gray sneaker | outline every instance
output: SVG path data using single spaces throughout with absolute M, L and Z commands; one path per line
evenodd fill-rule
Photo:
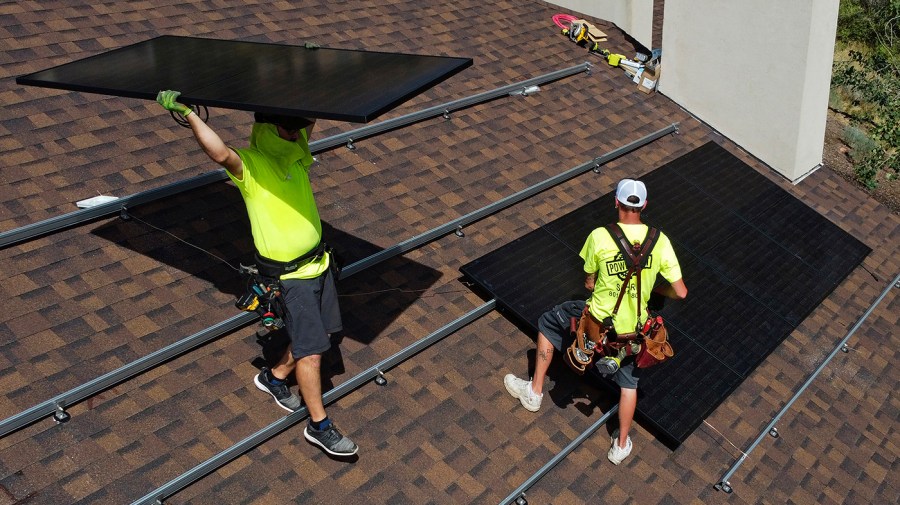
M 308 423 L 304 430 L 304 435 L 307 440 L 323 449 L 326 453 L 336 456 L 350 456 L 356 454 L 358 450 L 358 446 L 348 438 L 342 435 L 334 423 L 333 423 L 323 430 L 316 430 Z
M 540 408 L 543 395 L 537 395 L 532 388 L 532 382 L 521 379 L 512 374 L 507 374 L 504 378 L 504 384 L 509 394 L 518 399 L 524 408 L 532 412 L 537 412 Z
M 300 408 L 302 404 L 300 398 L 292 392 L 286 382 L 279 385 L 270 384 L 265 378 L 265 372 L 268 370 L 264 367 L 261 372 L 254 377 L 254 382 L 257 388 L 270 394 L 282 408 L 290 412 L 294 412 Z

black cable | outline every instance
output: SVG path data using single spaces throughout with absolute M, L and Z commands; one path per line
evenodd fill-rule
M 209 117 L 208 109 L 206 106 L 188 105 L 194 113 L 200 117 L 203 122 L 207 122 Z M 174 111 L 170 111 L 170 114 L 177 124 L 181 126 L 186 128 L 190 128 L 190 125 L 186 118 L 180 114 L 179 114 Z M 203 112 L 201 116 L 201 106 Z

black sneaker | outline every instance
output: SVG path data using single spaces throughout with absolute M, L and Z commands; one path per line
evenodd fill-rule
M 308 424 L 304 430 L 304 436 L 310 442 L 320 447 L 329 454 L 336 456 L 348 456 L 356 454 L 358 450 L 358 446 L 348 438 L 342 435 L 334 423 L 333 423 L 323 430 L 317 430 Z
M 265 377 L 265 372 L 269 369 L 263 368 L 261 372 L 254 377 L 254 382 L 257 388 L 272 395 L 280 406 L 291 413 L 297 410 L 301 407 L 301 401 L 299 397 L 291 391 L 286 382 L 279 385 L 270 384 Z

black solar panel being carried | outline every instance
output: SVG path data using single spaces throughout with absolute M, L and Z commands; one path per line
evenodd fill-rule
M 175 36 L 162 36 L 17 78 L 19 84 L 154 100 L 159 90 L 173 89 L 182 92 L 180 100 L 187 104 L 356 122 L 367 122 L 471 65 L 472 59 L 464 58 L 324 48 L 307 49 L 302 45 L 288 45 Z
M 703 421 L 869 253 L 870 249 L 715 143 L 709 143 L 643 176 L 649 195 L 644 221 L 665 231 L 678 253 L 689 295 L 685 301 L 669 302 L 663 311 L 677 358 L 649 370 L 641 379 L 637 418 L 666 442 L 677 445 L 684 441 Z M 583 261 L 577 256 L 590 230 L 616 219 L 612 192 L 462 267 L 461 271 L 523 322 L 535 329 L 539 314 L 565 299 L 585 299 Z

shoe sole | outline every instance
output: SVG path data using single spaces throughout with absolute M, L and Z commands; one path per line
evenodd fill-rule
M 285 410 L 289 412 L 296 412 L 288 407 L 283 405 L 271 391 L 262 384 L 259 378 L 259 373 L 254 378 L 254 382 L 257 388 L 262 391 L 267 393 L 275 399 L 277 405 Z
M 317 439 L 308 434 L 307 428 L 304 428 L 304 436 L 306 440 L 312 443 L 320 448 L 327 453 L 334 456 L 351 456 L 357 454 L 358 450 L 358 446 L 351 452 L 339 453 L 341 452 L 335 452 L 329 449 Z
M 537 412 L 541 407 L 534 408 L 526 404 L 522 398 L 516 391 L 511 388 L 509 384 L 504 380 L 504 385 L 509 394 L 520 401 L 521 405 L 527 410 L 531 412 Z

